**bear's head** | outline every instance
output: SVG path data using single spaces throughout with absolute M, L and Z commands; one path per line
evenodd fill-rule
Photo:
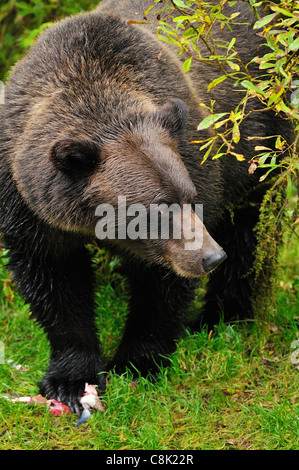
M 186 277 L 198 277 L 208 273 L 219 265 L 226 256 L 223 250 L 209 234 L 202 221 L 199 209 L 195 204 L 196 189 L 178 152 L 178 147 L 188 114 L 187 106 L 181 99 L 171 99 L 162 106 L 139 112 L 134 111 L 98 126 L 94 122 L 92 130 L 82 119 L 82 127 L 64 126 L 62 130 L 48 125 L 50 144 L 38 138 L 38 133 L 46 132 L 41 123 L 34 128 L 26 153 L 27 157 L 16 158 L 13 163 L 14 177 L 30 208 L 48 223 L 61 229 L 85 234 L 90 237 L 95 235 L 105 244 L 152 263 L 159 263 Z

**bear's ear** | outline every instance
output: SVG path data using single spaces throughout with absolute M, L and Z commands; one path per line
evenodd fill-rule
M 188 108 L 184 101 L 178 98 L 173 98 L 168 101 L 158 110 L 154 114 L 154 119 L 158 121 L 162 126 L 169 130 L 172 135 L 174 136 L 182 130 L 186 124 L 188 115 Z
M 50 151 L 50 158 L 56 167 L 60 170 L 72 176 L 82 176 L 92 171 L 99 161 L 99 149 L 93 142 L 84 140 L 79 140 L 68 138 L 64 138 L 55 142 Z

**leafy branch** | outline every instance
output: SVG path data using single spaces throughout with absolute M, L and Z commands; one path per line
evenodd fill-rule
M 247 64 L 243 62 L 237 49 L 238 41 L 234 36 L 229 43 L 222 40 L 213 38 L 213 26 L 218 23 L 221 29 L 230 27 L 238 21 L 239 12 L 235 11 L 230 14 L 223 12 L 224 6 L 237 3 L 226 0 L 217 2 L 185 0 L 155 0 L 155 4 L 162 4 L 158 14 L 158 38 L 179 48 L 178 55 L 186 54 L 187 58 L 183 63 L 184 72 L 188 73 L 194 60 L 219 69 L 220 75 L 208 84 L 207 93 L 226 80 L 230 80 L 234 86 L 244 91 L 245 95 L 236 108 L 229 113 L 215 113 L 213 99 L 209 108 L 209 114 L 198 126 L 199 131 L 212 126 L 215 134 L 207 139 L 193 141 L 194 144 L 200 144 L 199 151 L 205 150 L 202 163 L 208 158 L 216 159 L 225 154 L 233 154 L 240 162 L 245 157 L 241 154 L 234 152 L 234 146 L 240 139 L 240 125 L 253 113 L 267 112 L 271 110 L 276 114 L 282 114 L 284 118 L 291 121 L 295 129 L 295 136 L 299 131 L 299 52 L 299 4 L 285 0 L 279 3 L 248 0 L 257 18 L 254 27 L 259 35 L 264 39 L 269 51 L 264 55 L 255 57 Z M 253 157 L 250 171 L 254 171 L 257 167 L 269 169 L 260 179 L 265 179 L 274 169 L 290 172 L 294 178 L 298 171 L 298 146 L 288 144 L 281 136 L 276 136 L 275 148 L 256 146 L 257 154 Z M 253 98 L 257 98 L 261 104 L 261 108 L 246 111 L 246 103 Z M 248 67 L 256 63 L 261 73 L 253 77 Z M 266 14 L 261 17 L 260 11 Z

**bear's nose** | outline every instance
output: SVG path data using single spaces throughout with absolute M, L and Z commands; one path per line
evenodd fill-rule
M 223 249 L 222 249 L 202 260 L 202 265 L 206 273 L 208 273 L 217 268 L 227 257 L 227 256 Z

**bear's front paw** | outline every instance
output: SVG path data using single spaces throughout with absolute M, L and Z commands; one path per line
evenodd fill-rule
M 48 373 L 41 381 L 39 384 L 40 393 L 48 399 L 54 399 L 68 406 L 73 413 L 77 413 L 79 415 L 82 410 L 82 406 L 80 400 L 84 393 L 85 384 L 88 383 L 96 386 L 99 388 L 99 392 L 103 392 L 105 388 L 105 375 L 103 374 L 97 376 L 93 380 L 88 379 L 84 380 L 84 378 L 76 380 L 58 377 L 51 373 Z

